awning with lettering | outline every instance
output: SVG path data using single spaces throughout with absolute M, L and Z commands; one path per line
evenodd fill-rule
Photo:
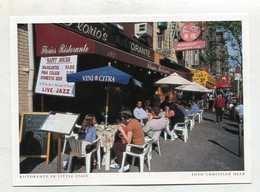
M 220 88 L 231 87 L 231 83 L 229 82 L 217 82 L 216 84 L 217 88 Z
M 63 56 L 68 55 L 89 54 L 94 53 L 94 49 L 95 43 L 93 40 L 86 38 L 80 35 L 75 34 L 75 33 L 64 29 L 60 27 L 56 26 L 52 24 L 36 24 L 35 26 L 36 40 L 36 55 L 39 56 L 45 57 L 50 56 Z
M 151 61 L 113 47 L 99 42 L 89 38 L 68 30 L 53 24 L 35 24 L 36 36 L 36 55 L 44 57 L 49 56 L 71 55 L 86 54 L 95 54 L 110 58 L 119 61 L 134 65 L 164 74 L 170 74 L 176 72 L 183 77 L 187 77 L 187 73 L 174 70 L 164 66 L 156 64 Z

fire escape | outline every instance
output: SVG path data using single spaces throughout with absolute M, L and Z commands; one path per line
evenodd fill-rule
M 160 34 L 157 35 L 157 47 L 156 51 L 161 54 L 167 58 L 171 59 L 174 53 L 175 40 L 179 39 L 179 26 L 177 22 L 170 22 L 169 21 L 167 30 L 165 30 Z

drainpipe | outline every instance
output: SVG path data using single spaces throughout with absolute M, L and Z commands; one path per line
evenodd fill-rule
M 31 112 L 33 111 L 33 89 L 34 71 L 34 55 L 33 38 L 33 26 L 32 24 L 28 24 L 28 38 L 29 56 L 29 72 L 28 89 L 28 111 Z

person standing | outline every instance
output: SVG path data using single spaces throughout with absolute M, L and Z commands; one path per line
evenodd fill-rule
M 213 93 L 210 93 L 209 98 L 209 109 L 208 107 L 209 111 L 212 111 L 212 107 L 214 102 L 214 97 Z
M 222 97 L 222 93 L 219 93 L 217 98 L 215 100 L 213 104 L 213 108 L 217 109 L 216 110 L 216 124 L 221 123 L 222 123 L 223 113 L 225 109 L 225 99 Z
M 209 97 L 207 93 L 206 93 L 202 96 L 203 102 L 203 108 L 206 108 L 208 103 L 208 97 Z

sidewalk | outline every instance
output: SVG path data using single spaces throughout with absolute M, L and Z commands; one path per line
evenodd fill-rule
M 204 112 L 203 116 L 203 120 L 201 124 L 197 122 L 193 130 L 189 132 L 189 138 L 185 144 L 182 139 L 179 138 L 171 142 L 170 139 L 164 140 L 161 135 L 160 140 L 161 150 L 162 156 L 159 156 L 157 152 L 153 150 L 151 165 L 151 172 L 170 172 L 193 171 L 240 171 L 244 170 L 244 157 L 239 157 L 238 130 L 238 126 L 236 122 L 230 121 L 229 115 L 225 114 L 222 124 L 215 124 L 215 114 L 208 112 Z M 56 173 L 57 165 L 57 157 L 52 160 L 48 166 L 46 166 L 46 161 L 39 159 L 27 159 L 25 158 L 21 159 L 21 172 L 28 173 Z M 105 171 L 104 166 L 103 165 L 100 170 L 95 168 L 92 172 L 96 173 L 117 172 L 117 170 L 113 170 Z M 79 166 L 74 169 L 73 173 L 85 173 L 85 167 L 83 162 L 83 166 Z M 131 172 L 139 172 L 137 159 L 135 165 L 130 165 Z M 144 165 L 144 172 L 149 172 L 147 165 Z M 70 155 L 66 154 L 62 156 L 62 160 L 68 157 Z M 66 173 L 66 170 L 62 169 L 61 173 Z

